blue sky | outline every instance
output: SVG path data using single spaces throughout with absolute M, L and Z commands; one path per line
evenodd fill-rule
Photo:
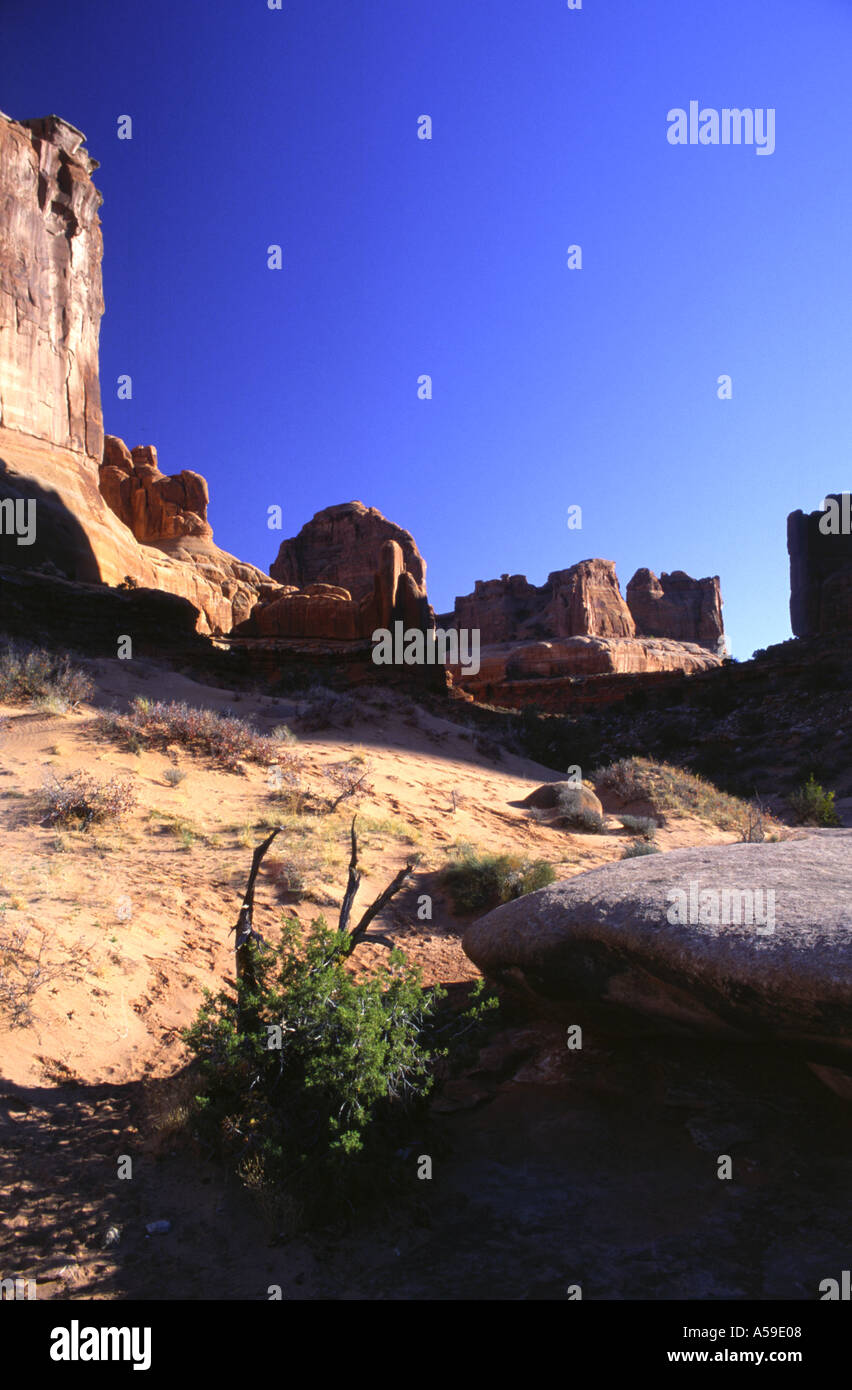
M 590 555 L 615 560 L 623 589 L 637 567 L 720 575 L 730 644 L 736 656 L 790 636 L 785 515 L 816 508 L 827 491 L 849 490 L 852 435 L 852 7 L 844 0 L 717 0 L 711 7 L 677 0 L 585 0 L 579 12 L 559 0 L 283 0 L 280 12 L 260 0 L 86 0 L 0 1 L 0 108 L 17 118 L 57 112 L 86 132 L 103 196 L 105 312 L 100 345 L 105 427 L 131 444 L 155 443 L 164 472 L 193 468 L 208 477 L 216 541 L 267 569 L 280 542 L 324 506 L 358 497 L 412 531 L 427 561 L 430 598 L 440 612 L 478 579 L 523 572 L 533 582 Z M 775 108 L 776 148 L 669 145 L 666 113 L 694 99 L 704 107 Z M 132 374 L 133 401 L 116 399 L 118 374 Z M 283 534 L 267 529 L 267 507 L 283 507 Z M 283 269 L 267 269 L 267 245 L 283 246 Z M 133 140 L 117 139 L 118 116 L 133 116 Z M 566 249 L 581 244 L 583 270 L 568 270 Z M 433 400 L 418 400 L 418 377 L 433 376 Z M 433 140 L 417 139 L 418 116 L 432 117 Z M 583 530 L 568 529 L 567 509 L 582 506 Z M 732 399 L 717 399 L 719 375 L 732 376 Z

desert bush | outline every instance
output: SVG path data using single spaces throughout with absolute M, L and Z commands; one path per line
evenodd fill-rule
M 49 963 L 45 958 L 46 932 L 41 932 L 36 944 L 30 944 L 31 927 L 22 926 L 1 926 L 0 931 L 0 1014 L 12 1026 L 26 1027 L 33 1022 L 33 1001 L 36 993 L 45 986 L 59 980 L 80 980 L 85 974 L 88 956 L 81 942 L 75 943 L 63 961 Z
M 582 807 L 579 803 L 580 787 L 572 790 L 565 789 L 558 794 L 555 822 L 562 827 L 586 833 L 603 834 L 607 832 L 604 818 L 596 811 Z
M 840 825 L 840 818 L 834 804 L 835 793 L 824 789 L 812 773 L 804 783 L 788 797 L 788 802 L 798 823 L 827 827 Z
M 624 828 L 642 840 L 650 841 L 654 838 L 659 827 L 656 821 L 651 817 L 646 817 L 630 815 L 622 815 L 617 817 Z
M 195 1102 L 197 1127 L 244 1175 L 262 1165 L 263 1183 L 312 1194 L 327 1217 L 335 1195 L 345 1191 L 354 1169 L 375 1173 L 383 1167 L 368 1161 L 386 1123 L 431 1089 L 430 1053 L 421 1043 L 422 1030 L 440 992 L 424 993 L 418 970 L 396 949 L 372 973 L 356 981 L 345 967 L 347 932 L 337 933 L 319 917 L 303 940 L 296 920 L 285 920 L 279 945 L 252 945 L 257 985 L 251 995 L 241 980 L 236 995 L 220 992 L 215 998 L 208 992 L 196 1018 L 182 1036 L 200 1064 L 204 1089 Z M 240 1031 L 247 1016 L 255 1018 L 259 1025 L 250 1032 Z
M 31 703 L 63 713 L 90 697 L 95 687 L 84 671 L 72 665 L 69 655 L 51 653 L 38 647 L 21 647 L 10 642 L 0 650 L 0 700 L 10 703 Z
M 660 853 L 659 847 L 647 840 L 639 838 L 633 840 L 629 846 L 625 847 L 621 857 L 623 859 L 628 859 L 634 857 L 640 857 L 652 854 Z
M 271 737 L 287 744 L 298 743 L 298 736 L 285 724 L 281 724 L 274 727 L 271 734 Z
M 131 781 L 117 776 L 101 782 L 89 773 L 81 770 L 59 778 L 50 773 L 46 779 L 39 799 L 44 816 L 40 824 L 87 827 L 94 822 L 119 819 L 135 806 L 138 794 Z
M 176 767 L 170 767 L 164 771 L 164 781 L 170 786 L 175 787 L 181 783 L 186 777 L 186 772 Z
M 357 714 L 357 706 L 350 696 L 330 690 L 322 686 L 314 686 L 306 693 L 305 707 L 300 714 L 300 722 L 306 731 L 316 731 L 332 727 L 351 726 Z
M 656 810 L 669 810 L 702 818 L 724 829 L 739 829 L 745 808 L 745 801 L 722 791 L 696 774 L 663 762 L 657 762 L 641 757 L 621 759 L 597 771 L 593 780 L 598 788 L 611 791 L 625 802 L 644 801 Z
M 221 715 L 210 709 L 193 707 L 183 702 L 163 702 L 137 697 L 126 714 L 112 712 L 102 715 L 98 721 L 98 729 L 104 734 L 131 751 L 137 751 L 140 746 L 161 748 L 174 743 L 197 753 L 209 755 L 229 770 L 234 770 L 241 761 L 250 761 L 266 765 L 276 762 L 281 754 L 280 745 L 274 738 L 260 733 L 247 721 L 229 714 Z
M 463 913 L 486 909 L 522 896 L 554 882 L 556 876 L 552 866 L 543 860 L 530 861 L 517 855 L 482 853 L 471 845 L 459 844 L 456 857 L 444 870 L 442 882 L 453 900 L 455 910 Z
M 350 760 L 327 765 L 324 769 L 324 775 L 335 787 L 337 793 L 330 809 L 335 809 L 342 801 L 351 798 L 356 798 L 367 793 L 372 789 L 367 779 L 370 771 L 369 765 L 362 761 Z

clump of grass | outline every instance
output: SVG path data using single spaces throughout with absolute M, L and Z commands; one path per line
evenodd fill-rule
M 556 813 L 552 823 L 561 827 L 587 833 L 606 834 L 606 823 L 601 814 L 593 809 L 584 807 L 579 804 L 578 789 L 574 792 L 564 791 L 559 793 Z
M 622 759 L 597 771 L 594 780 L 599 790 L 610 790 L 624 802 L 645 801 L 656 811 L 667 810 L 695 816 L 725 829 L 739 829 L 748 806 L 745 801 L 722 791 L 699 776 L 669 764 L 638 757 Z
M 441 882 L 453 900 L 455 911 L 462 913 L 487 909 L 520 897 L 554 882 L 556 876 L 552 866 L 544 860 L 531 861 L 515 854 L 491 854 L 481 852 L 469 844 L 460 843 L 456 855 L 444 871 Z
M 822 786 L 811 773 L 807 780 L 789 796 L 788 802 L 798 823 L 826 827 L 837 826 L 841 823 L 839 815 L 834 804 L 835 792 L 826 790 Z
M 274 727 L 271 734 L 272 738 L 286 744 L 294 744 L 299 742 L 298 737 L 290 728 L 287 724 L 281 724 Z
M 625 847 L 621 858 L 626 859 L 660 853 L 659 847 L 645 839 L 639 838 L 633 840 L 629 846 Z
M 624 828 L 641 840 L 652 841 L 656 835 L 658 828 L 657 822 L 651 817 L 646 817 L 630 815 L 622 815 L 617 817 Z
M 278 761 L 281 754 L 279 742 L 274 738 L 260 733 L 247 721 L 229 714 L 221 715 L 210 709 L 193 707 L 184 702 L 163 702 L 137 697 L 126 714 L 108 713 L 98 719 L 99 731 L 133 752 L 141 747 L 161 748 L 174 744 L 211 757 L 228 770 L 237 770 L 240 763 L 246 761 L 269 765 Z
M 164 780 L 169 786 L 174 787 L 178 786 L 186 777 L 186 772 L 176 767 L 170 767 L 163 773 Z
M 351 726 L 357 714 L 357 707 L 351 697 L 345 694 L 335 692 L 320 685 L 310 688 L 305 697 L 305 707 L 300 714 L 300 722 L 306 731 L 316 731 L 332 727 Z
M 316 865 L 313 857 L 305 846 L 296 845 L 291 847 L 284 853 L 267 860 L 267 868 L 280 892 L 300 894 L 307 890 L 316 871 Z
M 13 643 L 9 643 L 0 649 L 0 701 L 14 704 L 27 703 L 59 713 L 67 712 L 92 695 L 94 687 L 92 682 L 82 670 L 74 666 L 67 654 L 55 654 L 39 647 L 21 647 Z
M 41 823 L 45 825 L 75 826 L 85 828 L 93 823 L 120 819 L 135 806 L 138 794 L 131 781 L 117 776 L 105 781 L 100 781 L 87 772 L 81 770 L 59 778 L 51 774 L 46 779 L 40 796 L 41 806 L 45 813 Z

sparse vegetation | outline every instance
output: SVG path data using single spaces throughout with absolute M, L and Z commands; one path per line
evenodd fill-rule
M 659 847 L 647 840 L 640 838 L 635 838 L 623 851 L 621 858 L 626 859 L 660 853 Z
M 51 653 L 39 647 L 22 647 L 10 642 L 0 650 L 0 701 L 12 704 L 29 704 L 58 713 L 66 712 L 92 696 L 94 685 L 85 672 L 73 665 L 68 655 Z
M 442 882 L 453 901 L 455 910 L 462 913 L 487 909 L 522 896 L 554 882 L 556 876 L 552 865 L 542 860 L 532 861 L 513 854 L 494 854 L 484 853 L 465 843 L 459 843 L 456 856 L 443 873 Z
M 596 772 L 594 780 L 599 789 L 611 791 L 624 802 L 646 802 L 656 811 L 667 810 L 704 819 L 724 829 L 739 829 L 748 806 L 743 800 L 723 792 L 700 776 L 664 762 L 655 762 L 645 758 L 623 758 Z
M 33 1022 L 33 1000 L 36 993 L 46 985 L 61 979 L 81 979 L 85 973 L 87 958 L 82 944 L 77 942 L 65 961 L 48 963 L 45 959 L 46 933 L 42 931 L 34 944 L 30 944 L 31 927 L 17 926 L 0 927 L 0 1013 L 11 1026 L 24 1027 Z
M 338 693 L 318 684 L 307 691 L 305 697 L 305 707 L 300 714 L 300 722 L 306 731 L 319 731 L 327 728 L 352 726 L 357 713 L 357 707 L 352 698 L 344 693 Z
M 791 794 L 788 800 L 792 811 L 798 823 L 826 827 L 839 826 L 841 822 L 834 804 L 835 793 L 824 789 L 812 773 L 805 782 Z
M 186 772 L 176 767 L 170 767 L 163 773 L 164 780 L 169 786 L 174 787 L 178 786 L 186 777 Z
M 563 828 L 576 830 L 583 833 L 606 834 L 605 820 L 597 811 L 581 806 L 579 798 L 579 788 L 571 790 L 564 790 L 559 793 L 556 812 L 553 823 Z
M 641 840 L 650 841 L 657 835 L 658 823 L 651 817 L 646 817 L 631 815 L 622 815 L 618 817 L 622 826 L 629 832 Z
M 86 828 L 93 823 L 120 819 L 136 805 L 137 791 L 130 780 L 117 776 L 102 782 L 86 771 L 81 770 L 59 778 L 52 774 L 46 778 L 40 798 L 40 808 L 44 813 L 41 824 Z
M 374 1183 L 376 1166 L 368 1161 L 388 1122 L 431 1089 L 430 1054 L 420 1041 L 424 1024 L 441 992 L 423 992 L 418 971 L 396 950 L 368 977 L 356 982 L 345 966 L 350 934 L 333 930 L 319 917 L 304 939 L 296 921 L 285 920 L 278 946 L 252 946 L 256 987 L 252 995 L 209 994 L 184 1039 L 200 1062 L 205 1091 L 197 1097 L 196 1123 L 200 1131 L 236 1166 L 250 1187 L 298 1193 L 300 1199 L 318 1204 L 324 1214 L 360 1180 Z M 259 1024 L 249 1032 L 240 1032 L 240 1019 L 252 1016 Z
M 130 751 L 139 751 L 140 747 L 161 748 L 175 744 L 211 758 L 228 770 L 235 771 L 243 761 L 269 765 L 278 761 L 281 755 L 280 743 L 274 738 L 260 733 L 247 721 L 229 714 L 221 715 L 210 709 L 193 707 L 183 702 L 161 702 L 137 696 L 127 714 L 107 713 L 98 720 L 99 731 Z

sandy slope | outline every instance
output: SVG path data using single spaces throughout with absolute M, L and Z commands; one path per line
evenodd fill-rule
M 118 1296 L 129 1288 L 154 1296 L 143 1280 L 122 1284 L 102 1239 L 115 1205 L 115 1155 L 146 1147 L 138 1131 L 133 1086 L 144 1078 L 152 1087 L 177 1072 L 186 1058 L 177 1031 L 192 1019 L 203 987 L 218 988 L 232 973 L 232 936 L 253 847 L 280 815 L 264 769 L 249 764 L 244 775 L 225 772 L 183 750 L 130 754 L 95 735 L 96 706 L 120 704 L 135 694 L 186 700 L 252 717 L 265 729 L 295 718 L 294 702 L 204 688 L 184 677 L 143 663 L 89 663 L 97 684 L 96 704 L 59 717 L 6 707 L 9 723 L 0 744 L 0 821 L 3 849 L 0 871 L 0 921 L 6 930 L 24 926 L 33 946 L 44 937 L 44 964 L 62 972 L 35 993 L 31 1025 L 3 1028 L 0 1134 L 10 1144 L 0 1181 L 1 1206 L 11 1213 L 4 1267 L 39 1275 L 41 1296 Z M 420 855 L 411 887 L 397 897 L 379 923 L 422 967 L 426 982 L 471 980 L 477 975 L 458 942 L 461 929 L 438 885 L 438 873 L 457 839 L 549 860 L 564 877 L 620 856 L 626 837 L 612 817 L 610 836 L 566 834 L 537 824 L 511 803 L 556 773 L 509 754 L 496 762 L 475 749 L 475 733 L 411 706 L 399 695 L 377 695 L 352 727 L 304 735 L 294 750 L 306 785 L 325 796 L 334 792 L 322 769 L 353 756 L 363 758 L 370 790 L 357 800 L 364 879 L 358 903 L 364 908 L 414 852 Z M 139 790 L 138 806 L 119 825 L 67 833 L 38 824 L 37 797 L 46 774 L 77 770 L 132 776 Z M 322 911 L 334 918 L 344 890 L 351 802 L 325 821 L 321 856 L 310 878 L 313 901 L 283 899 L 270 873 L 263 874 L 257 896 L 257 926 L 272 933 L 284 905 L 305 923 Z M 736 838 L 699 822 L 673 817 L 659 835 L 660 848 Z M 219 1221 L 208 1188 L 197 1187 L 192 1210 L 201 1246 L 213 1261 Z M 141 1183 L 117 1205 L 148 1220 L 159 1217 Z M 228 1183 L 226 1202 L 238 1204 L 244 1240 L 256 1228 Z M 417 904 L 422 893 L 433 898 L 433 921 L 418 921 Z M 168 786 L 163 773 L 176 764 L 187 776 L 177 787 Z M 24 1148 L 31 1155 L 25 1184 L 15 1154 Z M 161 1169 L 155 1190 L 160 1201 L 169 1188 Z M 202 1296 L 204 1279 L 197 1286 L 171 1296 Z M 274 851 L 279 859 L 291 849 L 282 835 Z M 221 1173 L 203 1179 L 222 1195 Z M 358 953 L 364 964 L 381 947 Z M 185 1173 L 178 1186 L 187 1201 Z

